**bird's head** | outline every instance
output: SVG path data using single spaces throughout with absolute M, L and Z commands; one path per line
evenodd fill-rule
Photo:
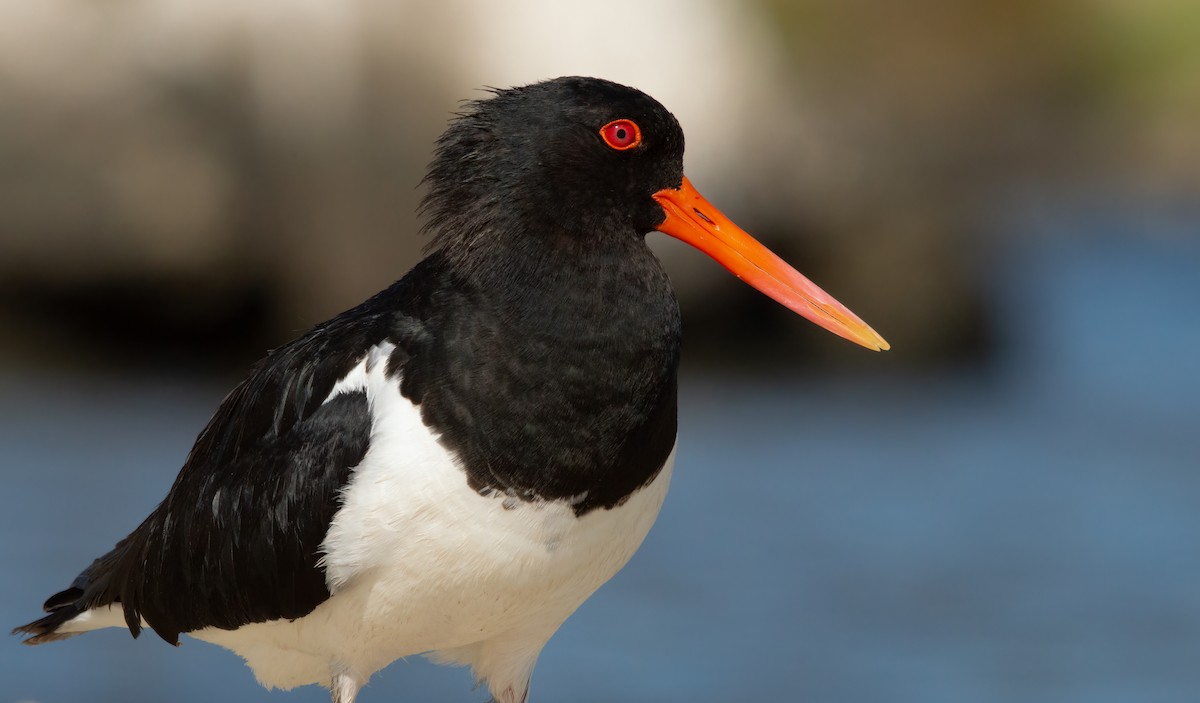
M 671 235 L 703 251 L 744 281 L 799 314 L 838 335 L 876 351 L 890 346 L 859 318 L 731 222 L 697 192 L 683 173 L 684 135 L 675 117 L 656 100 L 633 88 L 594 78 L 566 77 L 494 92 L 493 97 L 469 103 L 440 139 L 426 181 L 429 187 L 423 206 L 433 238 L 431 247 L 466 255 L 499 233 L 514 233 L 531 246 L 543 246 L 538 234 L 568 235 L 591 246 L 608 246 L 613 238 L 641 237 L 653 229 Z

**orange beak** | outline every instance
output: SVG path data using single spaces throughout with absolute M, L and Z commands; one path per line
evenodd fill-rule
M 882 337 L 853 313 L 729 220 L 696 191 L 685 176 L 680 187 L 664 189 L 653 196 L 666 213 L 666 220 L 656 228 L 695 247 L 711 257 L 739 278 L 786 307 L 835 334 L 875 351 L 887 350 L 891 347 Z

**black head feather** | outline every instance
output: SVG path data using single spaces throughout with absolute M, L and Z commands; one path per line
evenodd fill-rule
M 663 221 L 663 210 L 650 198 L 654 192 L 681 184 L 684 137 L 678 122 L 661 104 L 638 90 L 600 79 L 565 77 L 515 88 L 496 90 L 493 97 L 469 103 L 438 141 L 436 152 L 425 180 L 429 189 L 422 206 L 432 238 L 429 250 L 442 250 L 455 258 L 480 247 L 494 248 L 498 237 L 528 238 L 552 233 L 584 237 L 643 235 Z M 601 137 L 600 128 L 618 118 L 635 121 L 643 134 L 640 146 L 624 151 L 612 150 Z

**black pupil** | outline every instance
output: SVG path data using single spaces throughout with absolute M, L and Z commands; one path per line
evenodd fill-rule
M 624 141 L 626 137 L 626 130 L 622 127 L 618 127 L 618 128 L 615 134 L 617 140 Z

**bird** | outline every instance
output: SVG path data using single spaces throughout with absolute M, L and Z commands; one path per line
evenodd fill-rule
M 139 526 L 44 603 L 44 617 L 14 629 L 28 645 L 51 642 L 105 627 L 125 627 L 135 637 L 147 628 L 177 647 L 183 634 L 230 649 L 243 658 L 263 687 L 285 689 L 312 684 L 328 687 L 333 703 L 353 703 L 374 672 L 403 657 L 423 655 L 436 662 L 468 666 L 496 703 L 524 703 L 538 655 L 561 624 L 632 557 L 654 523 L 668 487 L 676 453 L 681 314 L 670 280 L 645 239 L 657 230 L 703 251 L 745 282 L 807 319 L 872 351 L 890 348 L 881 335 L 710 205 L 683 174 L 684 134 L 674 115 L 646 93 L 607 80 L 575 76 L 501 89 L 463 105 L 436 143 L 421 208 L 429 238 L 424 258 L 385 290 L 268 353 L 225 398 L 200 433 L 165 498 Z

